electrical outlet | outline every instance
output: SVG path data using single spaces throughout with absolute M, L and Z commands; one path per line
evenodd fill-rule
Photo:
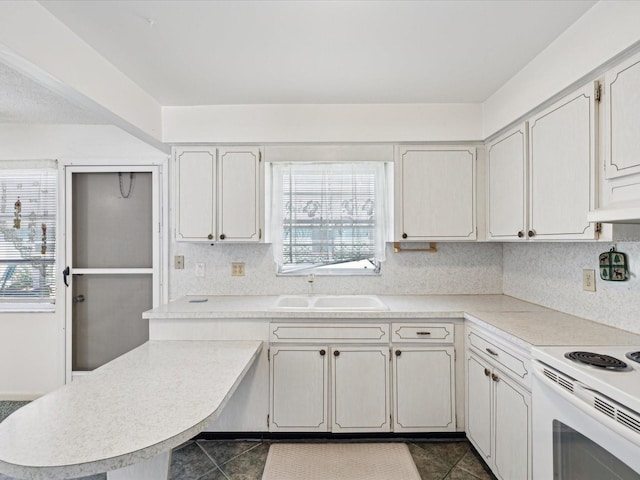
M 231 266 L 231 275 L 234 276 L 245 276 L 245 263 L 243 262 L 233 262 Z
M 174 267 L 176 270 L 179 269 L 184 269 L 184 256 L 180 255 L 174 257 Z
M 595 270 L 583 269 L 583 290 L 586 291 L 595 292 Z
M 205 275 L 205 264 L 203 263 L 196 263 L 196 277 L 204 277 Z

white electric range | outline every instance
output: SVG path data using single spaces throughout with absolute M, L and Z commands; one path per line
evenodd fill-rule
M 607 479 L 640 480 L 640 352 L 640 347 L 628 346 L 590 346 L 586 347 L 562 346 L 535 347 L 532 352 L 534 370 L 532 390 L 533 400 L 533 475 L 536 480 L 564 479 L 599 480 Z

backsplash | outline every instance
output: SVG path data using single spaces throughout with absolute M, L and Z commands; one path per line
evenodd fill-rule
M 437 243 L 437 253 L 413 252 L 394 253 L 392 244 L 387 244 L 386 260 L 382 267 L 382 274 L 374 276 L 317 276 L 313 288 L 313 293 L 334 294 L 498 294 L 502 293 L 502 245 L 485 243 Z M 185 255 L 185 270 L 170 270 L 170 300 L 175 299 L 187 294 L 252 295 L 308 294 L 308 286 L 304 276 L 288 277 L 276 276 L 271 245 L 194 244 L 173 242 L 171 255 Z M 246 275 L 242 277 L 231 277 L 231 262 L 245 262 Z M 195 277 L 196 262 L 205 263 L 205 277 Z
M 640 334 L 640 242 L 616 242 L 616 249 L 628 255 L 630 279 L 623 282 L 604 281 L 600 279 L 598 269 L 598 257 L 600 253 L 608 251 L 612 244 L 607 242 L 597 243 L 533 243 L 519 244 L 507 243 L 503 245 L 504 294 L 528 301 L 571 314 L 603 323 Z M 596 292 L 582 291 L 582 269 L 592 269 L 596 271 Z

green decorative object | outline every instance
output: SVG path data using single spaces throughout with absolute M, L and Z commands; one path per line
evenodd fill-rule
M 609 252 L 602 253 L 599 257 L 599 264 L 600 276 L 602 280 L 611 281 L 624 281 L 629 278 L 628 271 L 627 258 L 626 254 L 615 250 L 615 247 L 612 247 Z

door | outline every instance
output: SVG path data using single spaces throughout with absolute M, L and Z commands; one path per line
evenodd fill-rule
M 216 174 L 216 148 L 210 147 L 182 147 L 175 150 L 175 189 L 177 193 L 176 208 L 176 240 L 203 241 L 210 241 L 216 238 Z
M 396 161 L 396 226 L 395 237 L 397 241 L 468 240 L 476 240 L 475 215 L 475 148 L 457 147 L 417 147 L 400 147 Z
M 520 479 L 531 479 L 531 427 L 530 423 L 531 415 L 531 395 L 516 384 L 498 370 L 496 370 L 492 379 L 494 387 L 494 462 L 495 466 L 494 472 L 501 480 Z
M 244 242 L 258 242 L 261 237 L 260 223 L 261 191 L 261 153 L 258 147 L 228 147 L 219 149 L 219 163 L 218 174 L 219 178 L 218 199 L 219 210 L 218 217 L 218 239 L 223 241 Z
M 527 124 L 522 124 L 514 130 L 507 133 L 489 144 L 487 148 L 488 204 L 488 239 L 493 240 L 509 240 L 521 238 L 526 238 L 527 232 L 526 216 L 527 170 L 526 156 L 527 144 Z
M 455 431 L 454 408 L 455 404 L 454 381 L 454 347 L 401 347 L 397 346 L 393 349 L 394 415 L 394 432 L 409 431 L 427 432 L 432 431 Z
M 587 215 L 595 206 L 596 150 L 596 104 L 593 84 L 589 84 L 532 118 L 529 123 L 529 133 L 530 237 L 544 239 L 593 239 L 595 235 L 595 226 L 587 220 Z
M 328 347 L 324 346 L 294 347 L 272 347 L 270 351 L 270 402 L 271 406 L 270 421 L 270 431 L 327 431 L 329 423 L 327 419 L 328 387 Z
M 474 355 L 468 355 L 467 361 L 467 435 L 482 456 L 487 460 L 491 458 L 491 429 L 493 409 L 492 408 L 492 389 L 491 372 L 489 368 L 483 364 Z
M 66 220 L 65 254 L 66 258 L 65 281 L 68 285 L 66 296 L 66 376 L 68 382 L 77 374 L 95 369 L 147 341 L 149 337 L 148 321 L 142 319 L 142 312 L 160 304 L 160 168 L 156 166 L 89 167 L 70 167 L 66 168 L 65 182 Z
M 384 432 L 390 431 L 390 420 L 389 369 L 389 347 L 353 347 L 345 346 L 332 348 L 332 404 L 333 412 L 332 433 L 357 431 Z

